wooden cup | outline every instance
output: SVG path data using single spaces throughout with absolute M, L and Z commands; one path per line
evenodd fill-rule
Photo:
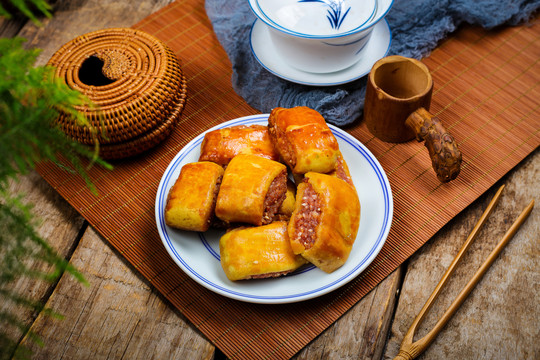
M 417 141 L 424 141 L 430 155 L 433 167 L 440 181 L 447 182 L 456 178 L 460 171 L 462 156 L 453 137 L 446 131 L 439 120 L 428 112 L 432 96 L 433 82 L 431 75 L 427 67 L 421 61 L 401 56 L 388 56 L 375 63 L 369 75 L 366 91 L 364 117 L 367 126 L 372 134 L 383 141 L 398 143 L 408 141 L 416 137 Z

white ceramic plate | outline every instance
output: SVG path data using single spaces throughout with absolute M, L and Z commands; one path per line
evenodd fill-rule
M 374 27 L 373 31 L 364 51 L 364 56 L 356 63 L 350 67 L 340 71 L 328 73 L 311 73 L 300 70 L 291 66 L 280 57 L 275 49 L 266 25 L 257 19 L 253 24 L 250 36 L 250 43 L 252 52 L 257 60 L 266 70 L 279 77 L 295 83 L 314 86 L 332 86 L 347 83 L 358 79 L 368 74 L 375 62 L 387 55 L 391 42 L 391 32 L 388 24 L 386 20 L 381 21 Z
M 227 297 L 247 302 L 271 304 L 297 302 L 317 297 L 343 286 L 361 273 L 374 259 L 384 244 L 391 226 L 393 210 L 392 194 L 386 175 L 375 157 L 357 140 L 342 130 L 330 126 L 339 143 L 340 149 L 348 165 L 361 202 L 361 217 L 358 235 L 348 260 L 343 266 L 331 274 L 327 274 L 312 265 L 304 267 L 285 277 L 268 279 L 239 281 L 235 282 L 228 280 L 223 271 L 219 259 L 219 239 L 224 232 L 213 230 L 203 233 L 182 231 L 171 228 L 165 224 L 163 214 L 169 189 L 175 182 L 184 164 L 198 161 L 201 143 L 205 133 L 200 134 L 182 149 L 171 162 L 164 173 L 157 191 L 155 208 L 157 227 L 166 250 L 179 267 L 196 282 L 210 290 Z M 239 118 L 221 124 L 209 130 L 238 125 L 267 124 L 268 114 L 263 114 Z

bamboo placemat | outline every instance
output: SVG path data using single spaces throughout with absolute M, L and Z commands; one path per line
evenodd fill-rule
M 188 102 L 181 119 L 171 137 L 158 147 L 138 157 L 114 163 L 115 169 L 111 172 L 94 167 L 90 174 L 100 196 L 91 195 L 82 180 L 63 169 L 49 163 L 39 165 L 38 172 L 105 238 L 184 315 L 229 357 L 238 359 L 259 358 L 283 359 L 291 357 L 337 319 L 418 249 L 446 223 L 477 198 L 539 145 L 540 113 L 539 107 L 540 89 L 540 25 L 506 28 L 493 32 L 470 28 L 462 30 L 441 44 L 425 62 L 432 72 L 435 84 L 431 111 L 438 116 L 458 141 L 464 157 L 462 172 L 457 180 L 442 185 L 436 178 L 423 145 L 413 141 L 405 144 L 386 144 L 374 138 L 361 121 L 347 130 L 367 146 L 378 159 L 388 175 L 394 198 L 394 219 L 387 242 L 374 262 L 357 278 L 345 286 L 325 296 L 305 302 L 285 305 L 259 305 L 240 302 L 219 296 L 196 284 L 175 265 L 166 252 L 159 238 L 154 217 L 154 202 L 159 181 L 168 164 L 180 149 L 199 133 L 224 121 L 256 113 L 231 88 L 231 65 L 212 31 L 201 0 L 179 0 L 133 26 L 150 33 L 164 41 L 179 57 L 188 80 Z

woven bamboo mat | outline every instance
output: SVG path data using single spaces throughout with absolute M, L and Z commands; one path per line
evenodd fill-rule
M 286 359 L 292 356 L 331 324 L 418 249 L 445 224 L 489 188 L 540 144 L 540 88 L 540 24 L 504 29 L 492 32 L 469 28 L 462 30 L 444 42 L 424 61 L 432 72 L 435 84 L 431 110 L 455 136 L 464 155 L 462 174 L 450 184 L 442 184 L 436 179 L 423 145 L 413 141 L 405 144 L 387 144 L 373 138 L 361 121 L 347 130 L 367 146 L 387 172 L 394 196 L 394 219 L 387 242 L 374 262 L 357 278 L 345 286 L 325 296 L 302 303 L 282 305 L 259 305 L 240 302 L 219 296 L 198 285 L 180 270 L 169 257 L 161 243 L 154 220 L 154 202 L 159 181 L 168 164 L 179 150 L 200 132 L 227 120 L 256 113 L 230 88 L 231 65 L 212 31 L 201 0 L 179 0 L 133 26 L 155 35 L 171 47 L 180 58 L 188 81 L 188 102 L 181 119 L 171 137 L 155 149 L 135 158 L 114 163 L 115 169 L 111 172 L 96 168 L 91 169 L 91 177 L 98 189 L 99 196 L 90 195 L 82 179 L 50 163 L 40 165 L 38 171 L 70 204 L 211 341 L 229 357 L 241 359 L 256 358 Z

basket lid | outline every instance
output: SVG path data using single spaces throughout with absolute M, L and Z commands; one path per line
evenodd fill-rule
M 91 127 L 79 125 L 67 115 L 61 114 L 57 120 L 58 125 L 68 136 L 81 143 L 91 145 L 98 141 L 100 145 L 100 155 L 105 159 L 126 157 L 140 153 L 156 145 L 169 135 L 181 114 L 187 97 L 187 85 L 177 56 L 160 40 L 145 32 L 128 28 L 112 28 L 92 32 L 80 36 L 63 45 L 49 60 L 48 65 L 56 67 L 55 74 L 63 79 L 68 86 L 87 96 L 96 107 L 81 106 L 76 109 L 84 113 Z

